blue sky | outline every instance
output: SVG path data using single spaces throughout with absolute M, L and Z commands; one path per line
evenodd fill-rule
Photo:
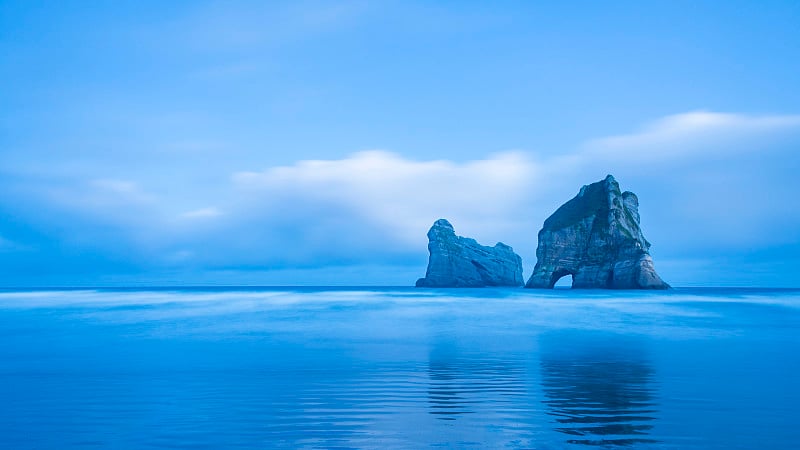
M 797 199 L 800 158 L 800 5 L 796 2 L 359 2 L 55 2 L 7 1 L 0 3 L 0 264 L 1 285 L 224 284 L 411 284 L 425 272 L 427 228 L 439 217 L 447 217 L 459 232 L 489 245 L 501 239 L 522 255 L 528 277 L 535 261 L 536 235 L 544 219 L 583 186 L 613 172 L 623 187 L 639 194 L 643 224 L 659 273 L 674 285 L 800 286 L 800 203 Z

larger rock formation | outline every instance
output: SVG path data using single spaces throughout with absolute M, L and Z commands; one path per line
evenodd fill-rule
M 416 282 L 416 287 L 456 287 L 523 286 L 522 265 L 520 256 L 513 252 L 512 247 L 498 242 L 494 247 L 482 246 L 473 239 L 457 236 L 452 225 L 446 219 L 439 219 L 433 225 L 427 234 L 429 241 L 428 247 L 430 255 L 426 276 Z
M 650 243 L 645 239 L 639 226 L 638 198 L 631 192 L 622 192 L 613 176 L 608 175 L 604 180 L 582 187 L 578 195 L 563 205 L 547 219 L 538 235 L 537 262 L 533 273 L 525 286 L 529 288 L 552 288 L 561 277 L 572 274 L 574 288 L 645 289 L 666 289 L 670 287 L 656 274 L 649 252 Z

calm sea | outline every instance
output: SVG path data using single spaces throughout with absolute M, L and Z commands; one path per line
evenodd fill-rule
M 550 291 L 507 289 L 425 290 L 410 288 L 255 288 L 247 289 L 197 289 L 0 291 L 0 447 L 9 449 L 116 448 L 560 448 L 749 449 L 796 448 L 800 445 L 800 290 L 710 289 L 676 289 L 668 292 Z

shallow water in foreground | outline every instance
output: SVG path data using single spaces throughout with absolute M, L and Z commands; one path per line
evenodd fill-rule
M 0 291 L 0 448 L 233 448 L 591 448 L 792 448 L 800 441 L 800 290 L 677 289 L 669 292 L 545 291 L 517 290 L 421 290 L 410 288 L 278 288 L 244 289 Z

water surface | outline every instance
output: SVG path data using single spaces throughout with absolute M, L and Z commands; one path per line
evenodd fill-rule
M 198 289 L 1 291 L 0 301 L 0 447 L 9 448 L 529 448 L 555 449 L 566 448 L 790 448 L 800 442 L 800 386 L 800 290 L 676 289 L 668 292 L 544 291 L 513 289 L 422 290 L 410 288 Z

